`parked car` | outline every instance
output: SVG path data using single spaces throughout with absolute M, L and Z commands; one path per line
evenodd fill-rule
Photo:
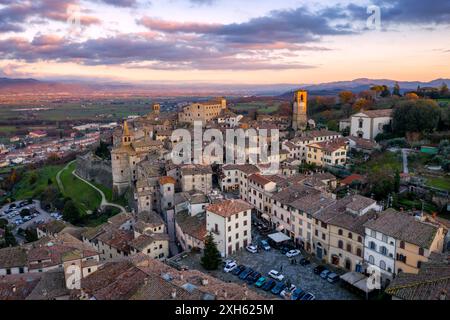
M 305 294 L 300 300 L 308 301 L 309 300 L 315 300 L 315 296 L 311 293 L 309 292 Z
M 271 247 L 267 241 L 265 240 L 261 240 L 260 243 L 261 247 L 266 251 L 268 251 L 272 248 Z
M 323 265 L 320 265 L 316 266 L 313 270 L 314 274 L 320 275 L 322 271 L 324 271 L 326 269 Z
M 251 275 L 247 277 L 246 281 L 248 285 L 252 285 L 253 284 L 261 277 L 261 273 L 260 273 L 256 271 L 254 271 Z
M 239 279 L 244 280 L 251 274 L 254 270 L 250 268 L 245 269 L 243 272 L 242 271 L 239 275 Z
M 247 268 L 243 265 L 239 265 L 238 267 L 234 269 L 231 273 L 234 275 L 238 275 L 246 269 Z
M 280 250 L 282 254 L 286 254 L 289 250 L 292 250 L 288 247 L 284 246 L 280 248 Z
M 297 288 L 297 289 L 293 291 L 291 296 L 291 300 L 299 300 L 307 293 L 300 288 Z
M 274 270 L 269 271 L 269 276 L 279 281 L 283 281 L 284 277 L 285 276 L 280 273 L 281 272 Z
M 248 251 L 252 253 L 257 253 L 258 251 L 257 247 L 258 246 L 254 245 L 251 244 L 247 246 L 246 249 Z
M 292 295 L 293 291 L 294 291 L 298 288 L 294 285 L 292 283 L 290 287 L 285 287 L 283 291 L 281 291 L 280 296 L 282 296 L 284 299 L 288 293 L 289 294 Z
M 235 262 L 231 262 L 229 263 L 224 267 L 223 271 L 227 273 L 231 272 L 232 271 L 236 268 L 237 268 L 237 264 Z
M 260 288 L 266 283 L 267 279 L 264 277 L 260 277 L 255 283 L 255 287 Z
M 276 284 L 276 281 L 272 279 L 268 279 L 262 287 L 262 288 L 264 291 L 268 291 L 272 289 Z
M 326 269 L 324 270 L 320 273 L 320 277 L 323 279 L 327 279 L 328 275 L 332 272 L 331 271 Z
M 330 283 L 335 283 L 339 281 L 340 277 L 340 276 L 333 272 L 332 272 L 328 274 L 327 281 Z
M 228 260 L 224 260 L 223 263 L 224 268 L 226 265 L 231 263 L 234 262 L 236 263 L 236 261 L 231 259 L 226 259 Z
M 301 253 L 300 250 L 294 249 L 296 250 L 291 250 L 286 253 L 286 256 L 289 257 L 294 257 L 300 254 Z
M 285 289 L 286 285 L 282 282 L 279 282 L 272 288 L 271 292 L 276 295 L 278 295 Z
M 301 258 L 299 262 L 300 265 L 305 266 L 311 263 L 310 262 L 307 258 Z

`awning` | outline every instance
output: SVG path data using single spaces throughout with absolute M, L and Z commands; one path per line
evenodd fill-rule
M 267 236 L 274 241 L 274 242 L 279 243 L 290 240 L 290 238 L 283 233 L 280 232 L 276 232 L 278 233 L 274 233 Z
M 270 221 L 270 219 L 269 215 L 264 213 L 264 214 L 261 215 L 262 218 L 266 220 Z
M 348 272 L 340 277 L 341 279 L 342 280 L 359 289 L 366 293 L 368 293 L 374 290 L 375 289 L 370 288 L 369 290 L 368 285 L 368 278 L 364 275 L 360 273 L 356 272 Z

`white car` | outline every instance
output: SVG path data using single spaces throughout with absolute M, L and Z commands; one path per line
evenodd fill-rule
M 291 250 L 287 252 L 286 255 L 286 256 L 290 258 L 290 257 L 294 257 L 300 254 L 301 253 L 300 250 Z
M 297 287 L 295 285 L 291 284 L 292 285 L 288 288 L 285 288 L 280 294 L 284 299 L 288 293 L 291 294 L 293 294 L 291 293 L 297 289 Z
M 225 266 L 223 270 L 224 270 L 224 272 L 228 273 L 235 269 L 237 266 L 236 262 L 231 262 L 229 263 Z
M 268 275 L 273 278 L 279 281 L 283 281 L 284 277 L 285 276 L 280 273 L 281 272 L 274 270 L 270 270 L 272 271 L 269 271 Z
M 257 253 L 258 251 L 257 246 L 253 245 L 248 245 L 246 248 L 246 250 L 252 253 Z

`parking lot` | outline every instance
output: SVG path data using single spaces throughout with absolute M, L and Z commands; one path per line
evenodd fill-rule
M 298 264 L 291 264 L 290 259 L 278 249 L 272 248 L 268 251 L 265 251 L 260 248 L 258 253 L 251 253 L 246 250 L 242 250 L 226 259 L 235 259 L 238 265 L 244 265 L 262 274 L 262 276 L 267 277 L 269 271 L 274 270 L 280 271 L 285 277 L 284 281 L 288 281 L 304 291 L 312 293 L 317 300 L 354 300 L 360 298 L 339 285 L 339 283 L 332 284 L 316 275 L 312 270 L 318 265 L 313 262 L 305 266 Z M 197 254 L 191 253 L 179 263 L 187 266 L 192 269 L 197 269 L 203 272 L 207 272 L 213 276 L 227 282 L 235 282 L 244 285 L 248 285 L 242 280 L 237 276 L 223 272 L 222 267 L 219 270 L 210 272 L 204 270 L 200 264 L 201 254 Z M 269 298 L 282 298 L 271 293 L 255 287 L 251 284 L 252 289 L 257 291 L 260 294 Z M 253 231 L 253 243 L 259 244 L 259 240 L 266 238 Z M 303 256 L 302 255 L 294 257 L 298 262 Z
M 14 202 L 15 207 L 10 204 L 5 206 L 0 209 L 0 219 L 4 219 L 8 220 L 9 225 L 14 226 L 13 233 L 19 243 L 24 242 L 24 239 L 17 232 L 20 228 L 24 230 L 37 224 L 47 222 L 55 219 L 58 216 L 49 213 L 42 209 L 39 201 L 35 200 L 31 203 L 26 203 L 22 201 Z M 28 218 L 21 217 L 20 212 L 25 209 L 28 209 L 31 213 Z

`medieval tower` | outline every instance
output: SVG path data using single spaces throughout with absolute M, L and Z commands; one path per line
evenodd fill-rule
M 305 130 L 307 127 L 308 120 L 307 115 L 307 91 L 303 90 L 299 90 L 295 92 L 294 96 L 293 109 L 293 113 L 292 128 L 295 130 Z
M 160 104 L 153 104 L 152 109 L 153 113 L 157 115 L 161 114 L 160 113 L 160 108 L 161 110 Z

